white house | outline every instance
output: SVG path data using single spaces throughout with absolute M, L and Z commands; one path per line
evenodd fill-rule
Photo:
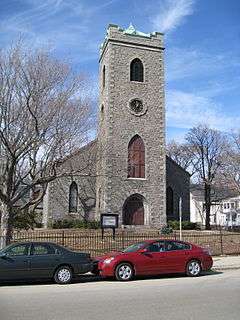
M 239 196 L 227 198 L 222 200 L 220 206 L 220 213 L 217 217 L 217 224 L 228 227 L 231 227 L 240 226 L 240 194 Z
M 230 190 L 214 189 L 212 197 L 212 202 L 210 220 L 211 225 L 216 225 L 228 228 L 239 226 L 240 228 L 240 195 L 236 195 L 235 191 Z M 196 185 L 191 186 L 190 199 L 190 221 L 205 225 L 205 210 L 204 191 L 202 186 Z

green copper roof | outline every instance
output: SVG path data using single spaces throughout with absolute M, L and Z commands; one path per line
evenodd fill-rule
M 134 26 L 133 27 L 132 23 L 130 23 L 129 27 L 123 31 L 123 33 L 132 35 L 136 35 L 150 38 L 151 35 L 149 33 L 147 34 L 136 30 Z
M 107 34 L 105 37 L 104 42 L 100 45 L 100 49 L 103 49 L 105 45 L 107 42 L 108 37 L 110 37 L 111 33 L 110 34 L 111 29 L 111 27 L 113 31 L 114 29 L 118 31 L 118 33 L 122 33 L 128 35 L 143 37 L 148 38 L 152 38 L 152 37 L 160 39 L 160 40 L 161 42 L 161 38 L 159 36 L 159 35 L 163 35 L 162 33 L 158 32 L 144 33 L 137 30 L 135 28 L 131 22 L 129 26 L 129 27 L 125 29 L 122 28 L 115 24 L 109 24 L 107 30 Z M 115 36 L 113 33 L 113 37 Z

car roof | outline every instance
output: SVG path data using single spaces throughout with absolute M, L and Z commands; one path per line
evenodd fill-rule
M 176 239 L 168 238 L 158 238 L 156 239 L 150 239 L 144 240 L 141 242 L 152 243 L 158 241 L 171 241 L 183 243 L 187 244 L 191 244 L 192 245 L 191 243 L 184 241 Z
M 11 245 L 15 245 L 28 244 L 39 244 L 41 243 L 44 244 L 57 245 L 59 245 L 53 242 L 43 241 L 22 241 L 20 242 L 15 242 L 11 243 Z

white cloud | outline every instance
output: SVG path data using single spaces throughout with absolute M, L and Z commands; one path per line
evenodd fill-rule
M 195 2 L 195 0 L 164 0 L 166 1 L 161 2 L 160 13 L 154 17 L 153 22 L 153 26 L 154 30 L 162 32 L 168 32 L 175 29 L 176 28 L 183 23 L 186 17 L 193 14 L 193 9 Z
M 207 96 L 186 92 L 178 90 L 169 90 L 166 95 L 167 119 L 167 125 L 170 127 L 180 128 L 184 129 L 188 129 L 203 123 L 209 125 L 210 127 L 218 129 L 224 131 L 229 131 L 233 128 L 238 127 L 240 122 L 240 117 L 238 116 L 230 115 L 225 113 L 222 106 L 218 104 L 211 98 Z
M 27 45 L 33 47 L 50 46 L 62 55 L 69 58 L 74 62 L 83 62 L 97 58 L 98 52 L 98 47 L 102 39 L 102 34 L 96 33 L 92 27 L 92 23 L 98 21 L 100 14 L 106 7 L 111 5 L 115 0 L 104 1 L 97 5 L 88 4 L 78 0 L 47 0 L 42 2 L 38 0 L 22 0 L 24 5 L 21 11 L 17 13 L 13 10 L 11 14 L 7 15 L 0 23 L 1 35 L 0 46 L 4 47 L 10 43 L 15 41 L 20 35 Z
M 209 75 L 227 69 L 234 67 L 239 67 L 240 65 L 239 61 L 233 53 L 225 51 L 224 53 L 220 52 L 216 52 L 213 54 L 204 51 L 197 48 L 181 48 L 173 47 L 166 51 L 166 76 L 168 81 L 181 79 L 198 76 L 204 76 Z

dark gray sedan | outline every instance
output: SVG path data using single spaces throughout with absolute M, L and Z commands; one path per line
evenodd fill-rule
M 0 280 L 25 280 L 30 279 L 34 280 L 43 279 L 54 279 L 55 282 L 61 284 L 66 284 L 71 282 L 72 278 L 76 275 L 86 273 L 93 270 L 93 264 L 89 254 L 71 251 L 63 247 L 53 243 L 43 242 L 25 242 L 21 243 L 11 244 L 0 251 Z

